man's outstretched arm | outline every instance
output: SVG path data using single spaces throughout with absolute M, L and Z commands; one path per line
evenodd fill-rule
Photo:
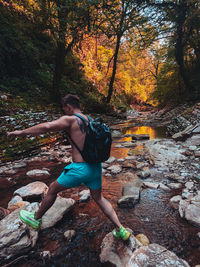
M 57 120 L 51 122 L 47 122 L 39 124 L 23 130 L 17 130 L 12 132 L 8 132 L 7 135 L 8 136 L 18 136 L 33 135 L 37 136 L 38 135 L 53 131 L 60 131 L 67 130 L 70 124 L 69 121 L 69 117 L 67 116 L 63 116 Z

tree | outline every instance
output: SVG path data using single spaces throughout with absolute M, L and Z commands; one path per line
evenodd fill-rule
M 139 9 L 140 5 L 138 1 L 128 0 L 117 0 L 113 1 L 102 1 L 101 12 L 100 11 L 101 17 L 101 21 L 100 19 L 98 27 L 108 38 L 115 37 L 116 41 L 113 58 L 113 63 L 112 74 L 110 80 L 108 92 L 106 99 L 107 103 L 110 102 L 113 91 L 113 87 L 117 68 L 117 64 L 118 56 L 122 38 L 127 32 L 132 31 L 134 27 L 140 28 L 146 21 L 144 17 L 139 14 Z

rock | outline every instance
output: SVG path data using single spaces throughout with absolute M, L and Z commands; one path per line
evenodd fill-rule
M 137 198 L 136 196 L 130 195 L 126 195 L 128 196 L 124 196 L 119 199 L 117 203 L 120 206 L 118 207 L 125 208 L 133 208 L 136 203 L 138 203 L 139 197 Z
M 179 207 L 179 203 L 182 199 L 183 198 L 179 195 L 175 196 L 170 199 L 170 202 L 172 206 L 174 209 L 178 209 Z
M 46 212 L 42 218 L 42 223 L 40 229 L 45 229 L 49 228 L 53 226 L 59 221 L 60 221 L 67 212 L 72 209 L 75 204 L 75 201 L 71 198 L 63 198 L 59 196 L 58 196 L 52 207 Z
M 167 192 L 171 191 L 170 190 L 170 188 L 164 184 L 163 183 L 159 183 L 159 188 Z
M 134 207 L 135 204 L 139 201 L 140 195 L 140 189 L 141 188 L 130 185 L 127 185 L 123 187 L 122 198 L 119 199 L 118 202 L 119 207 Z
M 19 215 L 20 209 L 18 209 L 12 212 L 2 220 L 0 222 L 0 259 L 1 263 L 6 260 L 16 256 L 22 253 L 22 250 L 24 254 L 25 253 L 30 250 L 35 244 L 38 237 L 38 231 L 33 230 L 33 229 L 20 221 Z M 36 211 L 38 208 L 38 203 L 32 203 L 26 207 L 27 210 L 32 211 Z
M 161 246 L 157 244 L 149 244 L 151 245 L 141 247 L 134 251 L 130 259 L 127 264 L 122 266 L 131 267 L 190 267 L 188 263 L 186 261 L 179 258 L 172 252 Z
M 129 242 L 122 242 L 122 241 L 115 238 L 114 238 L 112 232 L 105 236 L 102 242 L 101 247 L 100 259 L 101 263 L 105 263 L 103 264 L 109 263 L 113 264 L 115 266 L 119 267 L 123 267 L 127 266 L 127 264 L 131 256 L 133 251 L 142 245 L 132 234 L 128 241 Z
M 142 245 L 146 246 L 150 244 L 150 242 L 146 235 L 142 234 L 138 234 L 137 236 L 136 234 L 136 238 Z
M 169 188 L 174 189 L 178 189 L 182 188 L 182 184 L 180 183 L 169 183 L 168 186 Z
M 136 168 L 136 164 L 134 161 L 133 163 L 126 160 L 123 164 L 123 168 L 127 168 L 136 169 L 137 167 Z
M 32 183 L 31 183 L 18 189 L 14 192 L 14 195 L 18 195 L 22 197 L 22 198 L 27 200 L 29 199 L 38 198 L 42 198 L 46 193 L 48 189 L 48 187 L 45 183 L 37 181 Z
M 90 200 L 90 190 L 84 190 L 80 192 L 79 195 L 81 196 L 79 200 L 79 202 L 86 202 Z
M 31 178 L 33 178 L 39 180 L 47 179 L 50 175 L 50 173 L 46 170 L 42 170 L 37 169 L 29 171 L 25 174 Z
M 185 187 L 189 190 L 191 190 L 194 186 L 194 182 L 186 182 Z
M 115 157 L 111 157 L 104 163 L 108 163 L 108 164 L 112 163 L 117 159 Z
M 122 137 L 122 133 L 119 131 L 115 130 L 113 131 L 112 132 L 112 138 L 118 138 Z
M 146 178 L 150 176 L 151 176 L 150 171 L 148 170 L 145 171 L 139 172 L 138 171 L 137 175 L 142 178 Z
M 120 165 L 113 165 L 107 168 L 107 169 L 111 171 L 111 173 L 116 174 L 120 173 L 122 170 L 122 169 Z
M 137 145 L 135 143 L 129 142 L 125 142 L 127 143 L 123 143 L 122 146 L 128 148 L 135 147 Z
M 180 200 L 179 205 L 179 213 L 181 218 L 184 218 L 185 216 L 185 211 L 187 207 L 189 204 L 186 200 Z
M 25 168 L 27 166 L 27 162 L 17 162 L 19 163 L 14 163 L 12 166 L 13 169 Z
M 68 230 L 64 232 L 64 237 L 67 241 L 71 241 L 76 235 L 76 232 L 73 230 Z
M 133 134 L 131 135 L 133 140 L 140 140 L 149 139 L 150 138 L 149 134 Z
M 177 141 L 179 140 L 183 141 L 187 139 L 192 133 L 193 131 L 196 127 L 197 126 L 189 125 L 187 128 L 182 131 L 177 133 L 172 136 L 173 139 Z
M 191 204 L 187 206 L 185 210 L 185 219 L 189 221 L 191 223 L 199 227 L 200 227 L 200 206 L 197 206 L 193 204 Z
M 200 157 L 200 151 L 194 151 L 194 155 L 197 159 L 198 158 Z
M 13 211 L 19 208 L 21 208 L 29 205 L 30 203 L 26 201 L 23 201 L 22 197 L 21 197 L 17 195 L 13 197 L 8 204 L 8 207 L 9 211 Z
M 146 188 L 147 187 L 154 189 L 158 189 L 159 185 L 159 183 L 147 182 L 143 182 L 143 184 Z

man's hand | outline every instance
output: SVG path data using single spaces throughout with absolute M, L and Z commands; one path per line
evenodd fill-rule
M 8 137 L 15 136 L 22 136 L 23 135 L 23 131 L 21 130 L 15 130 L 17 131 L 9 132 L 7 134 Z

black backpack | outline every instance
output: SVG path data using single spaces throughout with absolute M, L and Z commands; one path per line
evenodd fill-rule
M 106 161 L 110 156 L 110 153 L 112 141 L 111 132 L 109 126 L 102 121 L 101 119 L 97 118 L 93 120 L 88 116 L 87 115 L 88 120 L 76 113 L 75 116 L 78 117 L 84 122 L 86 131 L 84 146 L 82 152 L 80 149 L 74 141 L 70 138 L 72 142 L 78 150 L 82 156 L 85 161 L 91 163 L 98 163 Z

